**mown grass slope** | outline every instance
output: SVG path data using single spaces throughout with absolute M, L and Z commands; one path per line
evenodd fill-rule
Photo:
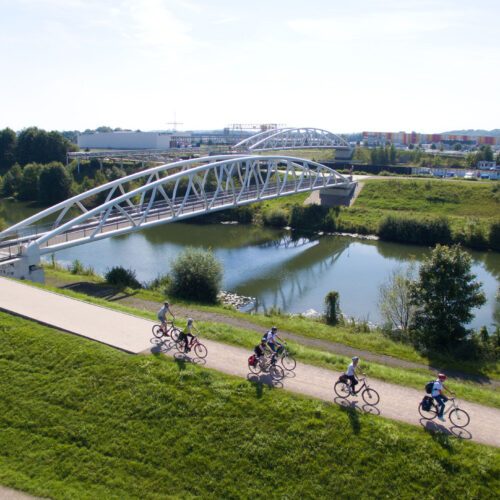
M 407 215 L 415 218 L 444 216 L 449 218 L 452 230 L 456 232 L 462 229 L 467 222 L 471 220 L 484 226 L 486 232 L 492 222 L 498 219 L 500 211 L 500 189 L 497 182 L 480 183 L 476 182 L 436 180 L 428 179 L 371 179 L 364 182 L 364 186 L 353 206 L 342 210 L 340 218 L 344 225 L 348 223 L 363 226 L 371 232 L 376 233 L 381 219 L 388 215 Z
M 488 497 L 499 488 L 500 452 L 496 449 L 427 433 L 422 429 L 343 409 L 216 373 L 199 367 L 161 358 L 133 356 L 17 318 L 0 312 L 0 483 L 50 498 L 163 498 L 170 497 L 234 498 L 265 497 L 271 498 L 396 497 L 430 498 L 436 496 L 470 498 Z

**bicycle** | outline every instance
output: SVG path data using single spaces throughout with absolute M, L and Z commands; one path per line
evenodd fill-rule
M 458 407 L 458 404 L 455 397 L 447 399 L 452 404 L 446 406 L 442 416 L 448 414 L 451 423 L 456 427 L 462 428 L 467 426 L 470 421 L 470 416 L 466 411 Z M 439 407 L 433 397 L 428 410 L 424 409 L 424 401 L 421 401 L 418 408 L 420 415 L 427 420 L 432 420 L 437 417 L 439 411 Z M 431 398 L 431 396 L 426 396 L 426 398 Z
M 281 364 L 285 370 L 289 371 L 293 371 L 296 366 L 296 361 L 294 357 L 290 355 L 286 344 L 282 344 L 278 350 L 276 354 L 279 359 Z
M 157 338 L 160 339 L 164 337 L 171 337 L 174 342 L 177 342 L 181 331 L 175 326 L 173 321 L 166 321 L 166 328 L 161 324 L 157 324 L 153 325 L 152 330 L 153 335 Z
M 347 399 L 350 395 L 358 395 L 361 391 L 361 395 L 366 404 L 373 406 L 377 405 L 380 399 L 378 392 L 373 389 L 369 387 L 366 377 L 360 379 L 362 382 L 358 390 L 356 391 L 352 391 L 349 381 L 345 375 L 341 375 L 336 383 L 335 382 L 334 388 L 335 392 L 339 397 Z
M 199 341 L 198 336 L 193 336 L 189 344 L 190 351 L 193 351 L 198 358 L 203 359 L 207 356 L 208 352 L 206 346 Z M 181 338 L 176 341 L 176 347 L 179 352 L 185 352 L 186 342 L 186 338 Z
M 249 370 L 254 374 L 258 375 L 262 372 L 267 373 L 275 380 L 282 380 L 285 376 L 283 368 L 276 364 L 276 359 L 273 360 L 273 355 L 262 355 L 257 361 L 254 365 L 248 363 Z

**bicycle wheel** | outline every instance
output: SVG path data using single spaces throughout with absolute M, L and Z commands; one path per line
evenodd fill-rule
M 171 337 L 174 342 L 178 342 L 180 333 L 181 333 L 179 329 L 174 327 L 169 332 Z
M 462 428 L 467 426 L 470 422 L 470 418 L 467 412 L 464 410 L 457 408 L 453 410 L 452 410 L 449 415 L 450 420 L 454 426 Z
M 254 365 L 248 364 L 249 371 L 257 375 L 261 373 L 261 366 L 260 362 L 256 362 L 256 364 Z
M 380 399 L 379 395 L 375 390 L 370 388 L 366 388 L 362 393 L 362 397 L 366 404 L 373 406 L 378 404 L 378 403 Z
M 275 380 L 281 380 L 283 379 L 285 375 L 283 370 L 280 366 L 276 365 L 271 365 L 269 368 L 269 373 L 271 377 Z
M 340 397 L 343 398 L 348 398 L 350 394 L 350 390 L 349 386 L 345 383 L 338 380 L 334 386 L 335 393 Z
M 429 410 L 424 410 L 422 406 L 422 403 L 420 403 L 418 409 L 418 410 L 420 414 L 423 418 L 428 420 L 432 420 L 437 417 L 437 410 L 433 403 Z
M 155 324 L 152 328 L 152 332 L 155 337 L 158 338 L 162 338 L 164 334 L 161 325 Z
M 175 342 L 175 347 L 176 347 L 178 351 L 183 353 L 185 350 L 186 343 L 185 340 L 177 340 L 179 341 Z
M 203 344 L 197 342 L 194 348 L 194 352 L 196 355 L 198 357 L 203 359 L 204 358 L 207 356 L 208 352 L 206 348 Z
M 292 356 L 287 353 L 280 360 L 282 365 L 285 370 L 292 371 L 295 369 L 296 365 L 296 361 Z

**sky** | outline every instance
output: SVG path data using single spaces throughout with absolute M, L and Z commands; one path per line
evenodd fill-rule
M 18 130 L 34 125 L 47 130 L 83 130 L 103 125 L 142 130 L 170 129 L 175 118 L 178 130 L 217 129 L 236 123 L 276 123 L 294 127 L 317 127 L 336 133 L 367 131 L 399 131 L 438 132 L 457 129 L 500 129 L 500 3 L 496 0 L 349 0 L 0 0 L 0 128 L 8 127 Z

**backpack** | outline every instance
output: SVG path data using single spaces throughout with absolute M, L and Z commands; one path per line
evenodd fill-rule
M 256 366 L 257 362 L 257 359 L 255 355 L 251 355 L 248 359 L 248 365 L 251 366 Z
M 435 381 L 434 380 L 429 382 L 425 385 L 425 392 L 428 394 L 432 394 L 433 389 Z

